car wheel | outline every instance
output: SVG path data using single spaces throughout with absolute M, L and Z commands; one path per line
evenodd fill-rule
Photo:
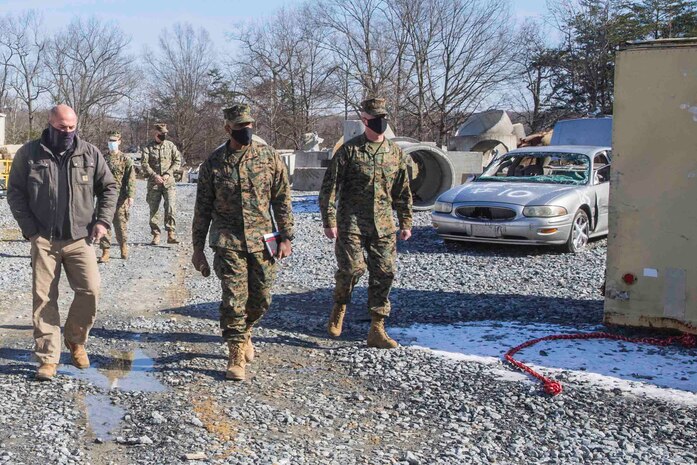
M 570 234 L 565 247 L 567 252 L 573 253 L 577 253 L 585 249 L 588 243 L 590 230 L 590 225 L 588 216 L 584 210 L 580 209 L 577 212 L 574 217 Z

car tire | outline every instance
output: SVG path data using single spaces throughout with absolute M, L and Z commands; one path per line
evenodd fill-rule
M 590 228 L 590 222 L 587 214 L 583 209 L 579 209 L 574 216 L 570 233 L 565 247 L 565 251 L 571 253 L 577 253 L 585 250 L 589 240 Z

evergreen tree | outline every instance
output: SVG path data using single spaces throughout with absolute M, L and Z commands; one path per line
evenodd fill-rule
M 644 0 L 636 2 L 626 2 L 625 7 L 631 20 L 637 24 L 638 38 L 647 39 L 657 39 L 687 37 L 697 35 L 697 2 L 693 0 Z

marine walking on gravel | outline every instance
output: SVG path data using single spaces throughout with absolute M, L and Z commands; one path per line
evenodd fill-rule
M 237 104 L 224 110 L 225 130 L 229 135 L 229 140 L 214 151 L 200 167 L 192 230 L 193 253 L 192 262 L 195 268 L 205 274 L 209 267 L 204 251 L 207 233 L 214 253 L 213 267 L 222 287 L 222 298 L 220 306 L 220 326 L 229 351 L 226 379 L 242 380 L 246 379 L 246 366 L 253 358 L 252 329 L 269 308 L 271 303 L 271 291 L 276 271 L 275 260 L 291 255 L 294 228 L 289 181 L 285 165 L 273 147 L 260 144 L 252 140 L 254 120 L 249 105 Z M 264 235 L 274 232 L 274 218 L 279 235 L 277 255 L 272 257 L 264 242 Z
M 393 215 L 393 207 L 397 214 L 400 239 L 407 240 L 411 237 L 412 219 L 412 199 L 408 169 L 408 157 L 399 147 L 384 136 L 387 126 L 387 112 L 384 98 L 372 98 L 361 102 L 361 118 L 366 128 L 364 133 L 346 142 L 337 150 L 325 174 L 319 197 L 320 206 L 325 236 L 336 240 L 335 248 L 338 270 L 335 275 L 334 304 L 329 318 L 328 331 L 331 336 L 337 337 L 341 334 L 346 307 L 350 300 L 353 289 L 367 269 L 369 273 L 368 302 L 371 324 L 366 343 L 372 347 L 393 349 L 399 345 L 387 335 L 384 324 L 391 311 L 389 294 L 395 276 L 396 260 L 396 231 Z
M 154 139 L 141 149 L 142 159 L 141 166 L 144 174 L 148 180 L 146 200 L 150 210 L 150 227 L 153 238 L 150 245 L 159 245 L 161 232 L 159 225 L 159 211 L 160 205 L 164 199 L 164 222 L 168 237 L 167 242 L 171 244 L 177 244 L 176 231 L 176 191 L 175 172 L 179 170 L 182 162 L 180 153 L 175 144 L 167 139 L 168 131 L 166 124 L 162 123 L 155 123 L 152 133 Z
M 10 209 L 24 236 L 31 244 L 33 311 L 32 319 L 34 331 L 35 354 L 40 363 L 36 375 L 39 380 L 50 380 L 55 376 L 61 353 L 61 333 L 58 303 L 60 274 L 63 269 L 74 294 L 65 323 L 63 339 L 71 354 L 72 364 L 78 368 L 88 368 L 90 364 L 85 347 L 89 332 L 94 323 L 100 290 L 100 277 L 93 243 L 100 240 L 106 233 L 112 222 L 118 196 L 117 186 L 103 156 L 97 148 L 77 135 L 77 115 L 68 105 L 59 105 L 50 110 L 48 125 L 39 139 L 23 144 L 14 158 L 9 178 L 7 199 Z
M 119 131 L 111 131 L 108 138 L 108 154 L 104 157 L 116 183 L 119 195 L 117 201 L 113 224 L 116 240 L 120 247 L 121 259 L 127 260 L 129 251 L 127 243 L 128 237 L 128 224 L 130 209 L 134 203 L 136 180 L 135 172 L 132 159 L 120 151 L 121 135 Z M 99 263 L 106 263 L 110 260 L 111 234 L 109 230 L 99 243 L 102 254 L 99 259 Z

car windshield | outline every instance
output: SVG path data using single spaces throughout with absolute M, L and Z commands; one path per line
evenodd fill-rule
M 590 160 L 586 155 L 574 153 L 554 152 L 541 152 L 537 153 L 525 152 L 527 153 L 512 154 L 505 156 L 491 164 L 476 181 L 483 182 L 516 182 L 582 185 L 588 184 L 590 169 Z

